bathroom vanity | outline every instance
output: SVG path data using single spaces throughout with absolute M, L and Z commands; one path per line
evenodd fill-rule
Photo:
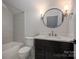
M 65 14 L 64 15 L 63 11 L 57 8 L 51 8 L 49 9 L 45 12 L 41 18 L 42 21 L 44 26 L 46 26 L 46 27 L 51 29 L 51 32 L 46 34 L 42 35 L 43 33 L 33 37 L 25 37 L 28 39 L 33 39 L 34 43 L 35 55 L 35 59 L 74 59 L 74 45 L 73 40 L 74 42 L 74 37 L 71 37 L 61 36 L 55 32 L 54 33 L 54 29 L 60 26 L 64 23 L 65 17 L 69 16 Z
M 61 38 L 63 39 L 59 38 L 59 40 L 56 36 L 56 38 L 52 37 L 47 37 L 46 35 L 46 37 L 42 35 L 38 36 L 33 38 L 34 40 L 35 54 L 35 59 L 74 59 L 74 45 L 71 39 L 69 42 L 70 37 L 69 39 L 67 38 Z M 30 38 L 32 39 L 32 37 Z
M 73 40 L 74 39 L 69 37 L 57 36 L 58 37 L 50 36 L 52 37 L 45 35 L 37 35 L 39 36 L 31 37 L 25 37 L 28 39 L 33 39 L 34 41 L 35 55 L 35 59 L 74 59 L 74 43 L 72 42 Z
M 44 40 L 40 39 L 36 39 L 34 40 L 35 46 L 35 59 L 74 59 L 73 55 L 74 56 L 73 50 L 74 52 L 74 47 L 73 43 L 69 42 L 64 42 L 54 41 Z

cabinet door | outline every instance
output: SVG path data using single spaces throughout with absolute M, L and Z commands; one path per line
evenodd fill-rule
M 64 53 L 64 51 L 68 51 L 69 52 L 69 51 L 74 51 L 74 46 L 73 43 L 67 43 L 67 42 L 56 42 L 56 41 L 51 41 L 49 42 L 49 46 L 46 47 L 50 48 L 50 51 L 53 51 L 53 53 Z M 53 51 L 54 50 L 54 51 Z
M 46 54 L 46 59 L 75 59 L 73 58 L 74 54 L 70 52 L 73 52 L 73 47 L 75 46 L 71 43 L 63 42 L 49 41 L 48 40 L 49 43 L 47 47 L 46 46 L 45 56 Z M 69 56 L 70 55 L 72 56 Z
M 35 59 L 45 59 L 45 56 L 41 54 L 35 54 Z
M 45 59 L 45 50 L 43 49 L 45 49 L 43 44 L 41 43 L 45 43 L 39 40 L 35 40 L 34 44 L 35 42 L 35 59 Z
M 73 47 L 74 47 L 72 43 L 62 42 L 54 41 L 42 40 L 36 39 L 35 42 L 35 59 L 75 59 L 73 57 L 73 54 L 68 51 L 72 51 L 71 52 L 73 51 Z M 72 56 L 68 56 L 69 54 L 72 55 Z M 59 54 L 59 55 L 58 56 L 58 54 Z

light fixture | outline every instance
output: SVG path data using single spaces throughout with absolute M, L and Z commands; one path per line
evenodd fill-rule
M 65 9 L 64 16 L 68 16 L 73 15 L 73 12 L 68 12 L 68 10 L 66 10 Z
M 64 16 L 68 16 L 73 15 L 73 12 L 71 12 L 71 8 L 67 5 L 65 5 L 64 8 Z
M 41 18 L 43 21 L 43 14 L 41 14 Z

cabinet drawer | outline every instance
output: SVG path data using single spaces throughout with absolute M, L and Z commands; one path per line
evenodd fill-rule
M 45 40 L 35 39 L 35 45 L 36 47 L 40 46 L 41 47 L 45 47 L 49 45 L 49 42 Z

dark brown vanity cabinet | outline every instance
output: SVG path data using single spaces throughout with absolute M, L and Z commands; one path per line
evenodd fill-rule
M 35 39 L 34 43 L 35 47 L 35 59 L 74 59 L 74 55 L 73 50 L 74 52 L 74 47 L 73 43 L 64 42 L 52 41 L 39 39 Z

